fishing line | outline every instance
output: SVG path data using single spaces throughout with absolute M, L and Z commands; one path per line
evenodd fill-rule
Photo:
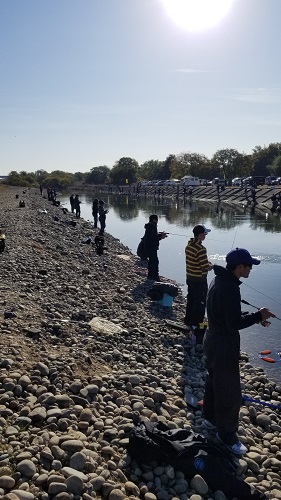
M 231 250 L 232 248 L 233 250 L 235 240 L 237 235 L 237 231 L 239 226 L 237 225 L 234 237 L 232 244 Z
M 167 232 L 166 234 L 177 236 L 180 236 L 188 238 L 192 238 L 194 236 L 188 235 L 186 235 L 174 233 Z M 222 240 L 214 239 L 208 237 L 208 241 L 215 241 L 222 242 L 226 242 L 226 240 Z
M 281 305 L 281 303 L 275 299 L 272 298 L 256 289 L 252 287 L 244 282 L 243 283 L 244 285 L 249 288 L 265 297 L 275 302 L 279 305 Z

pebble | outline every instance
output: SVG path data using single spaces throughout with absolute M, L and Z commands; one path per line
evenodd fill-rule
M 73 216 L 52 205 L 34 189 L 27 190 L 24 196 L 27 207 L 19 210 L 16 195 L 22 188 L 9 188 L 1 194 L 1 222 L 6 232 L 6 251 L 1 255 L 0 278 L 1 349 L 0 358 L 0 426 L 2 438 L 0 456 L 0 496 L 8 500 L 57 499 L 74 500 L 101 497 L 111 500 L 143 498 L 147 500 L 200 500 L 208 494 L 217 500 L 225 500 L 224 493 L 218 490 L 211 495 L 207 483 L 199 474 L 189 479 L 170 465 L 161 463 L 143 464 L 131 459 L 126 452 L 130 431 L 141 417 L 154 422 L 161 421 L 173 429 L 187 427 L 204 434 L 202 411 L 186 407 L 184 391 L 191 392 L 201 400 L 204 391 L 205 363 L 201 346 L 194 348 L 182 332 L 168 328 L 164 319 L 181 318 L 185 307 L 185 299 L 180 292 L 171 308 L 164 308 L 150 301 L 146 294 L 151 284 L 146 281 L 146 270 L 139 267 L 139 261 L 127 248 L 109 234 L 105 234 L 107 250 L 101 257 L 97 255 L 93 246 L 82 244 L 84 236 L 96 234 L 90 223 L 80 218 L 75 227 L 67 223 Z M 272 409 L 246 402 L 241 408 L 239 432 L 249 451 L 239 462 L 237 473 L 272 498 L 280 498 L 281 446 L 281 415 Z M 263 371 L 252 366 L 244 352 L 241 359 L 241 382 L 251 397 L 281 404 L 281 387 L 268 380 Z

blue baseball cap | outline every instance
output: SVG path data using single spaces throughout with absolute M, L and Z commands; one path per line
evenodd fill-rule
M 258 265 L 260 264 L 260 260 L 253 257 L 250 254 L 246 249 L 241 248 L 237 248 L 232 250 L 226 255 L 226 263 L 232 266 L 241 264 L 252 265 Z
M 198 235 L 203 233 L 203 234 L 207 235 L 211 230 L 206 228 L 204 225 L 196 225 L 193 229 L 194 236 L 198 236 Z

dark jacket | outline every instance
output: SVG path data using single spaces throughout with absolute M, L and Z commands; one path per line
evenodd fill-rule
M 246 328 L 263 320 L 259 311 L 249 314 L 242 313 L 241 308 L 241 303 L 240 286 L 241 282 L 231 271 L 227 270 L 221 266 L 215 265 L 214 268 L 215 277 L 210 285 L 207 296 L 207 310 L 209 329 L 210 332 L 219 335 L 227 336 L 238 335 L 240 329 Z
M 106 219 L 106 215 L 108 212 L 108 211 L 106 208 L 105 210 L 103 205 L 99 205 L 98 211 L 99 215 L 99 220 L 102 221 L 100 220 L 104 220 Z
M 97 200 L 97 202 L 93 201 L 92 208 L 92 215 L 97 215 L 99 210 L 99 205 Z
M 152 222 L 149 222 L 144 226 L 145 228 L 144 243 L 146 256 L 147 255 L 157 252 L 157 251 L 159 247 L 159 242 L 162 236 L 162 235 L 158 233 L 157 226 L 158 225 Z

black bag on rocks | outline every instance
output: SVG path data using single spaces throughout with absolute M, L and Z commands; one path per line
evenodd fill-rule
M 187 429 L 170 429 L 161 422 L 141 422 L 130 432 L 128 454 L 140 463 L 146 463 L 154 460 L 168 463 L 177 469 L 185 473 L 188 479 L 193 478 L 198 473 L 213 491 L 220 490 L 224 492 L 228 499 L 236 498 L 243 500 L 266 500 L 265 496 L 257 490 L 251 489 L 250 485 L 234 475 L 236 467 L 234 462 L 231 457 L 212 441 L 204 436 Z
M 140 242 L 137 248 L 137 256 L 140 257 L 141 260 L 143 260 L 147 259 L 147 256 L 145 250 L 144 238 L 145 237 L 141 238 Z
M 178 288 L 176 285 L 169 283 L 159 282 L 155 282 L 152 286 L 147 292 L 147 294 L 151 299 L 152 300 L 157 301 L 162 299 L 165 292 L 168 296 L 169 295 L 174 298 L 178 295 Z

